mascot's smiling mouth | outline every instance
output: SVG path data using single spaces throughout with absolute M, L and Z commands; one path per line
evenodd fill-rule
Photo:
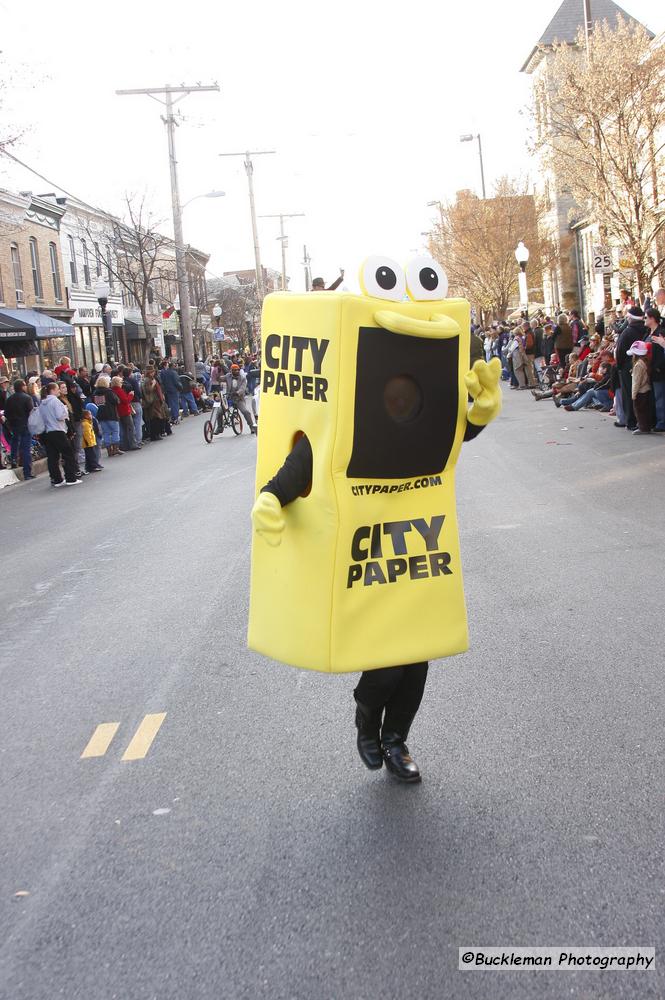
M 429 320 L 419 319 L 390 310 L 379 310 L 374 313 L 375 322 L 382 328 L 394 333 L 412 336 L 441 339 L 450 339 L 459 336 L 461 331 L 457 323 L 451 318 L 438 314 L 433 314 Z

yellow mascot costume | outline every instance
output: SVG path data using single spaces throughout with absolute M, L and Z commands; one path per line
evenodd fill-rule
M 469 646 L 455 503 L 455 467 L 463 441 L 471 439 L 501 411 L 500 361 L 477 361 L 469 371 L 469 302 L 447 298 L 447 277 L 437 262 L 425 256 L 412 260 L 404 270 L 388 258 L 372 257 L 361 268 L 362 295 L 328 292 L 299 295 L 279 293 L 266 297 L 262 320 L 261 419 L 258 450 L 248 641 L 250 648 L 294 666 L 328 672 L 376 671 L 404 663 L 427 668 L 426 661 L 463 652 Z M 381 767 L 381 754 L 371 763 L 358 745 L 367 767 Z

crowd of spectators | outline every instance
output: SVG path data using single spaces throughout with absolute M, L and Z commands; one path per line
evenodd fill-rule
M 665 290 L 659 289 L 653 297 L 646 297 L 640 305 L 626 293 L 622 293 L 621 303 L 596 322 L 593 331 L 589 329 L 576 310 L 562 311 L 554 319 L 539 313 L 536 317 L 509 324 L 498 323 L 481 333 L 485 358 L 498 357 L 502 363 L 502 377 L 515 390 L 530 390 L 537 401 L 549 399 L 558 407 L 571 411 L 594 409 L 615 416 L 614 426 L 626 429 L 636 435 L 665 432 Z
M 181 362 L 157 358 L 143 370 L 133 364 L 96 364 L 92 372 L 85 367 L 71 368 L 71 358 L 63 356 L 55 368 L 31 372 L 10 384 L 7 376 L 0 377 L 0 466 L 22 467 L 24 480 L 34 479 L 32 466 L 35 450 L 42 448 L 46 455 L 51 482 L 54 487 L 79 485 L 85 476 L 102 471 L 102 447 L 109 459 L 142 449 L 144 444 L 168 439 L 182 419 L 198 415 L 211 405 L 211 395 L 223 392 L 248 394 L 256 418 L 254 391 L 260 379 L 260 361 L 257 355 L 240 356 L 237 351 L 203 361 L 196 360 L 194 373 L 187 372 Z

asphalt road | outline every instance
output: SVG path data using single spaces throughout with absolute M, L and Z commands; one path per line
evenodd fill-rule
M 422 787 L 403 787 L 362 767 L 355 750 L 350 678 L 302 672 L 264 660 L 245 649 L 250 509 L 256 442 L 247 435 L 203 444 L 201 418 L 192 418 L 168 440 L 112 461 L 76 489 L 53 491 L 46 477 L 0 492 L 3 578 L 0 728 L 0 996 L 14 1000 L 220 1000 L 368 1000 L 657 998 L 665 995 L 663 965 L 654 972 L 457 971 L 458 947 L 477 945 L 643 945 L 664 954 L 663 785 L 665 707 L 663 609 L 665 439 L 632 437 L 596 413 L 565 414 L 525 393 L 507 392 L 505 411 L 496 425 L 463 449 L 458 476 L 458 503 L 472 644 L 470 653 L 432 667 L 424 704 L 409 742 L 425 775 Z M 98 732 L 97 756 L 81 757 L 98 725 L 118 724 Z M 139 759 L 121 760 L 131 743 Z

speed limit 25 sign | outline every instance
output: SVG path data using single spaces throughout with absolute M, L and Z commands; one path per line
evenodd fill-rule
M 606 247 L 598 246 L 593 246 L 593 265 L 595 273 L 612 273 L 614 269 L 611 254 Z

